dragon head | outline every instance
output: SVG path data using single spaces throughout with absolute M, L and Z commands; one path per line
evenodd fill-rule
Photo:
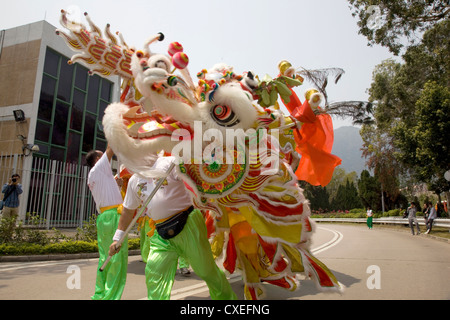
M 121 76 L 123 81 L 120 102 L 111 104 L 106 108 L 103 123 L 105 135 L 111 147 L 128 170 L 147 177 L 155 177 L 165 175 L 149 168 L 161 150 L 177 155 L 177 148 L 185 143 L 194 149 L 194 163 L 180 162 L 177 169 L 186 186 L 192 192 L 194 205 L 215 219 L 211 237 L 216 256 L 227 252 L 223 265 L 231 274 L 237 268 L 243 268 L 246 297 L 255 299 L 263 289 L 258 283 L 264 281 L 292 290 L 297 286 L 297 282 L 291 275 L 300 272 L 316 276 L 321 287 L 340 289 L 338 281 L 327 268 L 311 255 L 309 248 L 313 228 L 309 218 L 309 205 L 297 183 L 296 167 L 309 175 L 318 153 L 320 174 L 339 163 L 331 154 L 324 124 L 329 124 L 328 119 L 317 120 L 315 113 L 320 96 L 311 90 L 302 104 L 291 88 L 302 84 L 302 78 L 286 60 L 278 65 L 280 73 L 275 79 L 265 75 L 261 82 L 251 71 L 238 76 L 229 65 L 219 64 L 208 70 L 203 70 L 197 74 L 198 82 L 194 84 L 187 68 L 189 60 L 178 42 L 171 43 L 167 54 L 152 53 L 149 48 L 152 43 L 164 38 L 160 33 L 147 40 L 141 50 L 129 48 L 119 33 L 121 45 L 107 27 L 105 40 L 99 28 L 85 14 L 91 28 L 87 30 L 84 24 L 69 22 L 63 10 L 61 23 L 70 33 L 58 32 L 77 53 L 71 60 L 83 63 L 92 71 L 106 76 L 114 74 Z M 245 131 L 245 139 L 230 149 L 232 162 L 221 162 L 212 157 L 206 161 L 211 136 L 228 138 L 230 132 Z M 323 73 L 305 70 L 308 76 L 319 84 Z M 292 115 L 286 116 L 277 108 L 279 96 Z M 202 152 L 200 162 L 195 162 L 197 148 Z M 305 149 L 312 150 L 300 159 L 299 154 Z M 258 146 L 257 151 L 251 148 L 254 140 Z M 210 150 L 216 157 L 217 146 Z M 245 154 L 242 163 L 240 156 L 242 150 Z M 325 82 L 320 87 L 325 89 Z
M 203 149 L 209 140 L 204 138 L 204 133 L 213 130 L 225 137 L 228 130 L 245 130 L 256 127 L 258 117 L 267 115 L 262 108 L 255 102 L 254 89 L 258 85 L 251 71 L 242 76 L 234 74 L 232 67 L 222 64 L 218 64 L 208 71 L 204 69 L 197 74 L 198 83 L 194 84 L 187 68 L 188 58 L 182 51 L 182 46 L 178 43 L 170 43 L 168 55 L 152 53 L 149 48 L 150 44 L 163 38 L 161 33 L 147 40 L 143 50 L 138 50 L 133 53 L 130 64 L 135 87 L 143 97 L 139 104 L 132 106 L 116 103 L 108 106 L 103 120 L 105 132 L 111 145 L 127 160 L 135 154 L 156 154 L 162 150 L 171 153 L 173 149 L 180 141 L 191 141 L 197 137 L 202 144 Z M 127 164 L 130 168 L 143 167 L 144 163 L 136 159 Z

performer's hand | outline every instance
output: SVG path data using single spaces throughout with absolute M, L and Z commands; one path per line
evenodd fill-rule
M 113 241 L 113 242 L 110 247 L 109 250 L 109 255 L 112 256 L 116 254 L 120 251 L 121 247 L 122 246 L 117 246 L 117 241 Z

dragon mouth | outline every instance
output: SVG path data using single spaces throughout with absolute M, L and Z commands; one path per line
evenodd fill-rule
M 123 116 L 123 122 L 127 129 L 127 133 L 131 138 L 139 140 L 152 140 L 165 137 L 171 137 L 175 134 L 177 142 L 182 136 L 182 140 L 191 140 L 193 136 L 193 131 L 190 126 L 185 125 L 180 122 L 175 120 L 170 115 L 169 117 L 161 115 L 155 111 L 150 114 L 142 111 L 140 106 L 130 108 Z

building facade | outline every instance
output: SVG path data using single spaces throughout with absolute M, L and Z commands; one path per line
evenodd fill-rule
M 105 108 L 111 101 L 118 101 L 120 94 L 120 80 L 118 76 L 107 78 L 88 74 L 88 69 L 79 64 L 68 64 L 68 60 L 74 53 L 55 32 L 56 28 L 44 20 L 34 23 L 0 31 L 0 154 L 1 158 L 0 175 L 0 185 L 6 183 L 12 171 L 22 172 L 22 183 L 25 192 L 21 197 L 20 218 L 24 218 L 27 212 L 35 211 L 35 203 L 31 204 L 30 195 L 41 181 L 35 179 L 31 173 L 36 170 L 43 171 L 50 170 L 48 165 L 37 169 L 44 160 L 83 167 L 86 153 L 92 149 L 105 150 L 107 144 L 102 128 L 102 120 Z M 67 173 L 78 177 L 81 173 L 81 169 Z

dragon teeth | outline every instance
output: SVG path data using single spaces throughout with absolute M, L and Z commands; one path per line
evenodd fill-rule
M 145 124 L 142 122 L 138 123 L 136 123 L 129 127 L 128 130 L 128 134 L 133 137 L 138 137 L 139 131 L 139 129 Z
M 148 113 L 146 112 L 141 112 L 137 113 L 141 108 L 141 106 L 134 106 L 136 107 L 131 107 L 127 112 L 123 114 L 123 118 L 134 119 L 138 118 L 142 118 L 149 117 Z
M 165 128 L 161 125 L 160 124 L 153 121 L 149 122 L 139 122 L 132 124 L 134 125 L 129 126 L 127 130 L 130 137 L 138 138 L 138 139 L 151 137 L 163 134 L 171 134 L 171 131 Z

